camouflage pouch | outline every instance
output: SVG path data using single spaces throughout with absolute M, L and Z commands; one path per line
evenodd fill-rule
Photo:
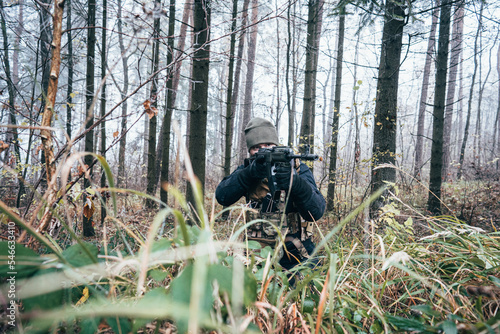
M 251 225 L 247 229 L 247 239 L 256 241 L 260 243 L 263 247 L 268 246 L 275 247 L 279 236 L 278 232 L 281 222 L 281 218 L 279 212 L 273 213 L 262 213 L 255 209 L 251 209 L 246 212 L 246 216 L 247 222 L 258 219 L 261 220 L 265 220 L 265 222 L 260 221 Z M 287 234 L 288 229 L 285 223 L 281 230 L 281 234 Z

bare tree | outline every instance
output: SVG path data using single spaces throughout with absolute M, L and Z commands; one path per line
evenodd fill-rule
M 160 198 L 163 203 L 167 204 L 168 198 L 168 193 L 165 186 L 169 179 L 168 175 L 169 173 L 170 147 L 170 137 L 171 121 L 174 107 L 173 102 L 173 83 L 174 65 L 173 61 L 174 45 L 175 17 L 175 0 L 170 0 L 169 9 L 168 37 L 167 48 L 167 65 L 168 67 L 166 89 L 167 87 L 166 100 L 166 109 L 162 124 L 161 138 L 160 140 L 162 149 L 161 158 L 162 163 L 161 166 L 160 193 Z
M 443 176 L 446 177 L 450 166 L 450 149 L 451 151 L 450 143 L 452 122 L 455 97 L 456 80 L 458 71 L 458 67 L 462 49 L 462 39 L 464 15 L 464 1 L 460 1 L 455 4 L 455 10 L 454 17 L 451 40 L 450 61 L 450 69 L 448 81 L 448 90 L 446 95 L 446 99 L 444 125 L 443 148 Z
M 224 171 L 224 176 L 230 175 L 231 169 L 232 143 L 234 131 L 234 115 L 232 106 L 236 101 L 232 100 L 233 83 L 234 75 L 234 61 L 236 38 L 236 32 L 235 34 L 237 20 L 238 0 L 233 0 L 232 18 L 231 29 L 230 46 L 228 70 L 227 88 L 226 97 L 226 105 L 225 128 L 225 140 Z
M 118 0 L 117 5 L 117 18 L 118 38 L 121 56 L 123 71 L 123 86 L 120 91 L 120 95 L 123 102 L 121 108 L 122 111 L 121 116 L 119 152 L 118 171 L 117 185 L 123 187 L 126 181 L 125 174 L 125 154 L 127 138 L 127 114 L 128 102 L 126 98 L 128 91 L 129 82 L 128 69 L 128 54 L 127 56 L 123 38 L 122 7 L 122 1 Z
M 435 6 L 432 13 L 432 20 L 425 61 L 424 70 L 422 77 L 422 84 L 417 124 L 417 133 L 415 151 L 415 158 L 413 175 L 417 180 L 421 180 L 421 171 L 423 164 L 423 148 L 426 107 L 427 107 L 427 98 L 428 94 L 430 73 L 431 67 L 434 57 L 436 28 L 437 26 L 439 15 L 439 8 L 440 0 L 436 0 Z
M 157 15 L 154 20 L 152 56 L 152 74 L 150 98 L 146 103 L 145 107 L 148 112 L 149 118 L 147 165 L 147 194 L 154 196 L 156 192 L 157 180 L 158 180 L 156 170 L 156 135 L 158 118 L 157 114 L 158 100 L 158 75 L 159 63 L 160 41 L 160 15 Z M 155 0 L 155 12 L 161 12 L 161 0 Z M 155 202 L 151 200 L 147 200 L 146 205 L 151 208 L 155 206 Z
M 399 76 L 399 72 L 402 44 L 403 31 L 406 16 L 405 11 L 405 5 L 397 2 L 389 1 L 385 4 L 384 22 L 381 53 L 377 84 L 377 92 L 374 121 L 373 145 L 371 179 L 371 192 L 374 193 L 384 186 L 384 182 L 395 182 L 396 178 L 396 172 L 394 168 L 388 167 L 378 167 L 383 164 L 395 164 L 396 152 L 397 105 Z M 378 208 L 384 204 L 383 198 L 381 198 L 371 204 L 371 215 L 376 215 Z
M 106 158 L 106 122 L 105 118 L 106 112 L 106 85 L 105 80 L 107 64 L 107 0 L 103 0 L 102 4 L 103 8 L 102 21 L 102 27 L 101 60 L 101 81 L 103 82 L 103 86 L 101 90 L 100 113 L 101 121 L 100 125 L 101 129 L 101 140 L 100 153 L 102 157 Z M 103 225 L 106 215 L 106 196 L 102 196 L 103 205 L 101 207 L 101 222 Z M 103 168 L 101 171 L 100 187 L 105 189 L 106 183 L 106 178 L 105 173 Z
M 470 89 L 468 103 L 467 115 L 466 120 L 459 158 L 459 165 L 457 175 L 458 180 L 462 177 L 463 167 L 465 152 L 466 147 L 469 133 L 470 122 L 472 110 L 472 102 L 474 91 L 475 81 L 477 73 L 478 63 L 478 41 L 481 29 L 482 29 L 482 14 L 484 6 L 483 2 L 481 2 L 480 11 L 480 18 L 477 29 L 474 44 L 474 67 L 472 76 Z
M 66 3 L 67 11 L 66 29 L 67 33 L 68 63 L 68 74 L 66 96 L 66 131 L 69 138 L 71 138 L 72 134 L 72 123 L 73 101 L 73 86 L 74 74 L 73 51 L 73 46 L 72 23 L 72 15 L 71 0 L 67 0 L 67 5 Z
M 314 134 L 316 95 L 316 81 L 321 31 L 322 18 L 323 0 L 309 0 L 308 5 L 307 39 L 306 50 L 306 63 L 304 83 L 304 98 L 300 137 L 300 145 L 305 146 L 314 147 Z
M 333 111 L 333 116 L 331 132 L 330 153 L 330 159 L 328 180 L 327 205 L 327 211 L 334 211 L 335 190 L 338 147 L 339 116 L 340 112 L 340 102 L 341 92 L 343 61 L 345 27 L 345 7 L 341 7 L 339 14 L 338 39 L 337 49 L 336 70 L 335 93 Z
M 12 127 L 8 130 L 13 140 L 6 140 L 11 143 L 9 144 L 14 146 L 15 164 L 19 165 L 21 160 L 20 147 L 17 125 L 15 103 L 15 85 L 11 75 L 9 58 L 8 39 L 5 18 L 5 14 L 3 0 L 0 0 L 0 10 L 1 26 L 3 38 L 3 43 L 4 53 L 3 60 L 8 92 L 8 98 L 9 122 Z M 16 203 L 16 207 L 20 207 L 21 196 L 25 193 L 25 189 L 21 169 L 18 172 L 18 179 L 19 189 Z M 10 157 L 8 149 L 5 155 L 5 161 L 7 164 Z
M 247 59 L 247 69 L 244 95 L 245 93 L 244 102 L 242 108 L 242 115 L 240 125 L 243 130 L 250 120 L 252 112 L 253 86 L 257 42 L 258 24 L 257 26 L 258 16 L 258 0 L 251 0 L 252 7 L 252 11 L 250 33 L 250 37 L 247 50 L 248 54 Z M 244 135 L 244 131 L 239 131 L 239 162 L 241 164 L 247 155 L 245 138 Z
M 447 73 L 448 69 L 448 59 L 450 34 L 451 0 L 443 0 L 441 8 L 439 27 L 438 52 L 436 64 L 435 95 L 433 113 L 433 129 L 431 155 L 431 164 L 430 175 L 429 194 L 427 206 L 429 211 L 438 215 L 441 211 L 441 193 L 443 162 L 443 140 L 444 118 Z
M 85 137 L 85 152 L 94 152 L 94 132 L 93 128 L 94 120 L 94 107 L 93 100 L 94 96 L 95 64 L 95 53 L 96 37 L 95 30 L 96 0 L 89 0 L 88 4 L 87 31 L 87 46 L 86 69 L 86 91 L 85 95 L 86 105 L 86 120 L 85 127 L 87 131 Z M 92 222 L 92 218 L 84 214 L 83 221 L 83 236 L 90 237 L 95 235 L 95 230 Z M 84 160 L 85 165 L 90 166 L 93 164 L 93 157 L 87 153 Z M 86 189 L 91 186 L 91 180 L 88 178 L 84 178 L 84 188 Z M 85 206 L 87 195 L 84 191 L 83 200 Z M 90 171 L 90 175 L 92 175 L 92 168 Z
M 203 185 L 205 180 L 206 138 L 208 103 L 209 71 L 210 57 L 210 46 L 209 42 L 210 38 L 211 0 L 195 0 L 194 15 L 194 31 L 195 37 L 192 71 L 192 96 L 190 106 L 190 135 L 188 152 L 192 162 L 193 172 Z M 191 187 L 187 187 L 187 201 L 199 205 L 204 205 L 195 199 Z M 198 206 L 197 209 L 202 210 Z

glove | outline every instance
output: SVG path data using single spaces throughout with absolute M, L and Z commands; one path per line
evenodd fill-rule
M 290 187 L 291 178 L 292 172 L 292 168 L 291 164 L 287 163 L 284 163 L 276 165 L 274 178 L 275 178 L 277 190 L 284 190 L 288 191 Z M 294 175 L 293 179 L 293 183 L 296 183 L 295 182 L 298 177 L 298 176 L 295 170 L 293 170 Z M 293 189 L 293 184 L 292 186 L 292 191 Z
M 261 156 L 253 160 L 247 168 L 248 170 L 248 174 L 251 178 L 258 179 L 262 179 L 267 177 L 267 165 L 265 161 L 265 157 Z

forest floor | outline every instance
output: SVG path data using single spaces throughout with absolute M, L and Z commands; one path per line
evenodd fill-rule
M 448 216 L 450 221 L 491 232 L 500 231 L 500 181 L 474 182 L 448 183 L 444 185 L 442 192 L 443 204 L 443 215 Z M 94 237 L 84 239 L 100 248 L 105 247 L 110 251 L 119 249 L 127 253 L 135 254 L 140 247 L 139 239 L 146 240 L 153 221 L 159 209 L 146 209 L 143 198 L 131 193 L 118 195 L 117 220 L 108 219 L 104 225 L 100 221 L 100 212 L 97 199 L 95 199 L 96 209 L 93 216 L 96 233 Z M 403 228 L 409 227 L 404 223 L 411 221 L 408 240 L 418 240 L 432 233 L 433 228 L 429 223 L 429 215 L 425 210 L 427 195 L 425 191 L 414 188 L 398 188 L 395 208 L 387 211 L 391 219 L 388 224 L 393 227 L 395 221 Z M 217 218 L 223 207 L 213 203 L 211 194 L 207 194 L 205 203 L 209 219 L 213 224 L 213 234 L 215 240 L 228 240 L 242 223 L 238 210 L 234 211 L 228 220 Z M 362 240 L 367 220 L 362 211 L 356 218 L 348 222 L 338 233 L 338 237 L 348 243 L 353 244 Z M 316 222 L 321 232 L 315 234 L 315 241 L 319 242 L 322 235 L 326 235 L 336 227 L 350 212 L 356 208 L 356 204 L 335 214 L 330 213 Z M 80 235 L 82 216 L 81 205 L 67 205 L 64 214 L 76 232 Z M 67 232 L 60 228 L 53 231 L 52 237 L 63 250 L 75 242 Z M 142 332 L 151 333 L 157 330 L 161 333 L 175 332 L 175 327 L 169 321 L 163 321 L 158 329 L 153 322 Z M 159 232 L 171 238 L 175 237 L 174 220 L 169 218 L 164 229 Z M 111 328 L 105 323 L 101 323 L 98 333 L 112 333 Z M 7 224 L 1 224 L 0 236 L 5 240 L 7 236 Z M 354 197 L 354 203 L 361 203 L 362 196 Z M 45 252 L 34 244 L 29 245 L 40 252 Z

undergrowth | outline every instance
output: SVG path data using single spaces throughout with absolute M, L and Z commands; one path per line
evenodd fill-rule
M 57 215 L 63 227 L 59 235 L 39 233 L 4 203 L 0 202 L 1 219 L 4 236 L 9 226 L 16 226 L 16 235 L 23 229 L 31 236 L 29 247 L 16 242 L 13 252 L 8 241 L 0 241 L 1 301 L 3 305 L 1 330 L 24 333 L 65 332 L 94 333 L 112 332 L 119 333 L 172 331 L 182 333 L 214 332 L 221 333 L 385 333 L 392 332 L 437 333 L 491 333 L 500 331 L 500 239 L 499 232 L 468 225 L 454 216 L 428 217 L 417 213 L 402 215 L 412 209 L 397 197 L 383 209 L 379 220 L 354 223 L 373 198 L 367 200 L 334 226 L 318 226 L 315 258 L 321 260 L 316 268 L 306 261 L 288 272 L 279 267 L 279 251 L 244 240 L 245 228 L 254 223 L 244 221 L 244 206 L 227 207 L 228 219 L 212 207 L 205 211 L 202 204 L 195 213 L 175 189 L 169 189 L 179 206 L 161 209 L 153 217 L 136 206 L 137 200 L 148 196 L 130 190 L 109 188 L 112 198 L 105 224 L 99 227 L 95 238 L 85 239 L 73 231 L 76 221 L 65 221 L 70 215 Z M 193 181 L 193 190 L 197 199 L 201 203 L 201 186 Z M 10 298 L 11 276 L 15 275 L 14 298 Z M 418 226 L 425 226 L 425 236 L 415 232 Z M 358 224 L 359 233 L 351 234 L 353 224 Z M 63 202 L 56 211 L 70 205 Z M 8 266 L 13 259 L 16 266 Z

